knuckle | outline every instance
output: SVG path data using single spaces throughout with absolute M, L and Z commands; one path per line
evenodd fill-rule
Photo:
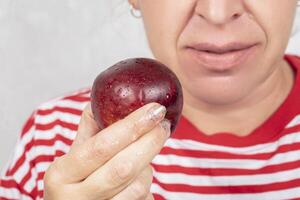
M 126 129 L 131 131 L 129 132 L 131 133 L 133 138 L 132 139 L 133 141 L 137 139 L 139 136 L 141 131 L 141 127 L 140 126 L 139 121 L 133 121 L 135 122 L 130 121 L 126 121 L 125 124 Z
M 120 121 L 121 125 L 123 130 L 129 133 L 130 133 L 130 139 L 132 142 L 137 140 L 140 136 L 142 131 L 142 128 L 139 121 L 137 120 L 130 120 L 129 116 L 127 116 L 127 117 L 121 120 Z
M 131 185 L 130 190 L 131 196 L 134 198 L 132 199 L 141 200 L 139 199 L 144 200 L 146 198 L 149 192 L 150 188 L 148 188 L 145 184 L 144 185 L 142 181 L 137 181 L 135 182 Z
M 132 140 L 134 141 L 138 138 L 140 137 L 141 128 L 138 122 L 134 122 L 134 124 L 133 122 L 131 126 L 132 136 Z
M 57 188 L 57 186 L 61 184 L 61 170 L 59 170 L 59 162 L 61 162 L 64 156 L 57 158 L 48 168 L 45 172 L 43 179 L 43 180 L 45 187 L 45 188 L 52 189 L 50 190 Z
M 121 183 L 125 182 L 130 179 L 133 175 L 134 173 L 134 169 L 132 163 L 128 162 L 122 162 L 112 165 L 112 167 L 110 173 L 110 178 L 114 185 L 118 185 Z
M 49 168 L 45 173 L 43 179 L 45 185 L 47 186 L 51 186 L 53 182 L 55 182 L 53 179 L 53 175 L 51 174 L 53 174 L 51 170 Z
M 131 124 L 131 129 L 134 134 L 136 134 L 136 138 L 141 131 L 141 128 L 139 123 L 140 122 L 136 121 L 132 123 Z
M 107 137 L 100 137 L 95 139 L 93 143 L 89 148 L 90 148 L 88 155 L 91 156 L 91 159 L 94 159 L 96 155 L 96 157 L 102 157 L 100 158 L 106 160 L 110 158 L 110 153 L 111 155 L 110 148 L 111 144 L 110 143 L 106 138 Z

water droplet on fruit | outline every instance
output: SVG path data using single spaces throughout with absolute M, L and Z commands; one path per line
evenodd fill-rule
M 108 89 L 112 88 L 112 84 L 107 84 L 109 85 L 106 85 L 107 90 Z
M 170 94 L 167 94 L 166 97 L 169 101 L 170 98 Z

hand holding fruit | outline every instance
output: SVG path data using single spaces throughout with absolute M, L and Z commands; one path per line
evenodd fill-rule
M 99 127 L 94 119 L 93 113 L 90 105 L 87 106 L 82 115 L 76 138 L 69 152 L 63 156 L 55 160 L 50 166 L 45 175 L 44 184 L 45 191 L 44 196 L 45 200 L 56 199 L 75 199 L 86 200 L 95 199 L 99 200 L 104 199 L 111 199 L 115 200 L 128 199 L 154 199 L 150 192 L 150 187 L 152 180 L 152 173 L 149 164 L 152 160 L 160 151 L 163 145 L 169 136 L 171 125 L 169 121 L 164 119 L 167 112 L 166 108 L 157 103 L 144 103 L 145 105 L 132 112 L 124 118 L 119 119 L 110 125 L 100 131 Z M 94 98 L 92 101 L 98 100 Z

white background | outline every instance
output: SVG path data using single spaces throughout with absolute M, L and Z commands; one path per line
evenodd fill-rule
M 122 59 L 130 57 L 151 56 L 147 47 L 141 20 L 130 17 L 129 7 L 125 0 L 26 0 L 0 0 L 0 90 L 1 94 L 0 103 L 0 169 L 4 166 L 12 152 L 22 125 L 36 106 L 45 101 L 68 92 L 91 85 L 95 77 L 100 71 Z M 300 33 L 296 32 L 290 42 L 288 52 L 300 54 Z M 295 31 L 298 26 L 298 19 L 296 21 Z

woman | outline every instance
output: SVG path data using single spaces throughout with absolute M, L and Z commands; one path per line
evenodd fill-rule
M 150 47 L 156 59 L 170 67 L 177 75 L 182 83 L 184 94 L 184 108 L 182 117 L 176 131 L 170 137 L 170 123 L 164 119 L 165 108 L 155 103 L 151 103 L 132 113 L 126 118 L 99 132 L 91 113 L 89 102 L 89 89 L 78 92 L 44 104 L 34 112 L 24 128 L 13 160 L 1 181 L 0 197 L 4 199 L 114 199 L 227 199 L 300 199 L 300 74 L 300 58 L 284 54 L 290 34 L 297 5 L 297 0 L 284 1 L 280 0 L 130 0 L 131 5 L 141 12 Z

